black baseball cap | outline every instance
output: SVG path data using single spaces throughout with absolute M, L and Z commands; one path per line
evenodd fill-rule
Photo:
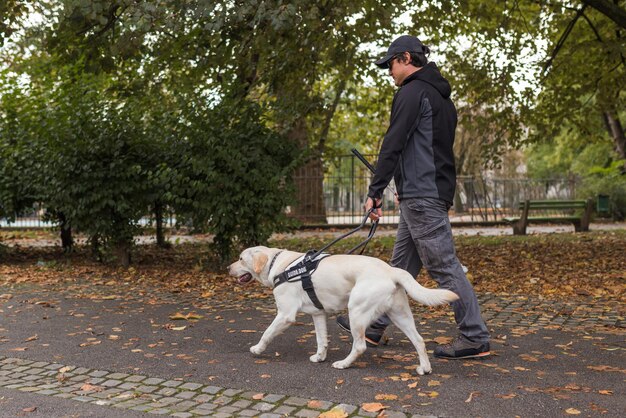
M 379 68 L 385 69 L 389 68 L 389 61 L 397 54 L 405 52 L 424 52 L 426 48 L 417 37 L 408 35 L 403 35 L 394 40 L 389 47 L 386 55 L 375 63 Z

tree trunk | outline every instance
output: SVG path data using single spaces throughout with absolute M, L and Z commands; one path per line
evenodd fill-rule
M 157 246 L 161 248 L 165 248 L 168 246 L 164 236 L 163 221 L 163 204 L 158 201 L 154 203 L 154 208 L 156 227 L 156 236 Z
M 332 121 L 342 95 L 346 87 L 347 79 L 341 79 L 336 89 L 335 98 L 326 111 L 324 121 L 318 142 L 314 149 L 315 154 L 302 166 L 297 169 L 294 175 L 297 203 L 290 214 L 303 223 L 326 224 L 326 207 L 324 199 L 324 173 L 323 162 L 321 157 L 324 153 L 327 139 Z M 290 139 L 296 141 L 303 150 L 309 148 L 309 142 L 305 116 L 300 118 L 288 135 Z
M 323 224 L 327 224 L 325 207 L 323 195 L 323 183 L 324 175 L 321 157 L 315 157 L 302 166 L 297 169 L 294 174 L 294 179 L 296 190 L 296 205 L 292 208 L 291 215 L 292 216 L 304 223 Z
M 65 215 L 60 211 L 57 216 L 59 221 L 60 227 L 60 235 L 63 251 L 66 253 L 70 253 L 73 249 L 73 245 L 74 243 L 72 233 L 71 225 L 67 221 Z
M 292 209 L 290 215 L 304 223 L 321 223 L 325 224 L 327 222 L 323 195 L 323 181 L 324 177 L 322 161 L 319 154 L 314 154 L 304 165 L 297 168 L 294 174 L 294 182 L 296 189 L 296 202 Z M 308 135 L 305 116 L 300 116 L 288 133 L 288 139 L 298 144 L 300 148 L 304 151 L 308 149 Z
M 614 141 L 616 148 L 617 153 L 619 154 L 620 158 L 625 160 L 624 166 L 624 170 L 626 173 L 626 138 L 623 127 L 619 118 L 614 112 L 605 112 L 604 115 L 606 124 L 610 134 Z
M 129 268 L 131 261 L 131 243 L 124 241 L 120 241 L 115 244 L 114 251 L 117 260 L 120 265 L 125 268 Z
M 91 250 L 92 257 L 96 260 L 100 262 L 102 262 L 101 244 L 99 236 L 97 234 L 92 236 L 89 238 Z

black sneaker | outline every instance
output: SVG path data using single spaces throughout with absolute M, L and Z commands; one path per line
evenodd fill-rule
M 471 341 L 462 335 L 458 335 L 451 343 L 437 346 L 434 351 L 434 355 L 436 358 L 457 359 L 477 358 L 489 356 L 490 354 L 490 346 L 488 342 L 483 343 Z
M 383 340 L 383 335 L 386 328 L 375 328 L 371 326 L 366 329 L 365 335 L 366 345 L 369 347 L 376 347 L 381 343 L 381 339 L 385 343 L 387 339 Z M 336 321 L 340 328 L 349 333 L 351 332 L 349 321 L 348 317 L 342 316 L 337 316 Z

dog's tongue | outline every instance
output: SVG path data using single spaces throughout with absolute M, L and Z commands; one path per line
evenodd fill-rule
M 249 273 L 245 273 L 245 274 L 241 276 L 238 278 L 238 282 L 241 284 L 243 284 L 247 283 L 252 280 L 252 275 Z

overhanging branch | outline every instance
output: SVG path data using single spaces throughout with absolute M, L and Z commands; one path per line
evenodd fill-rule
M 585 4 L 579 9 L 574 17 L 570 22 L 561 36 L 558 41 L 550 57 L 543 67 L 542 74 L 545 74 L 552 64 L 558 53 L 564 44 L 567 38 L 571 32 L 577 20 L 582 16 L 587 5 Z
M 623 9 L 618 5 L 607 0 L 581 0 L 582 3 L 591 7 L 595 9 L 607 17 L 612 20 L 623 29 L 626 29 L 626 10 Z

